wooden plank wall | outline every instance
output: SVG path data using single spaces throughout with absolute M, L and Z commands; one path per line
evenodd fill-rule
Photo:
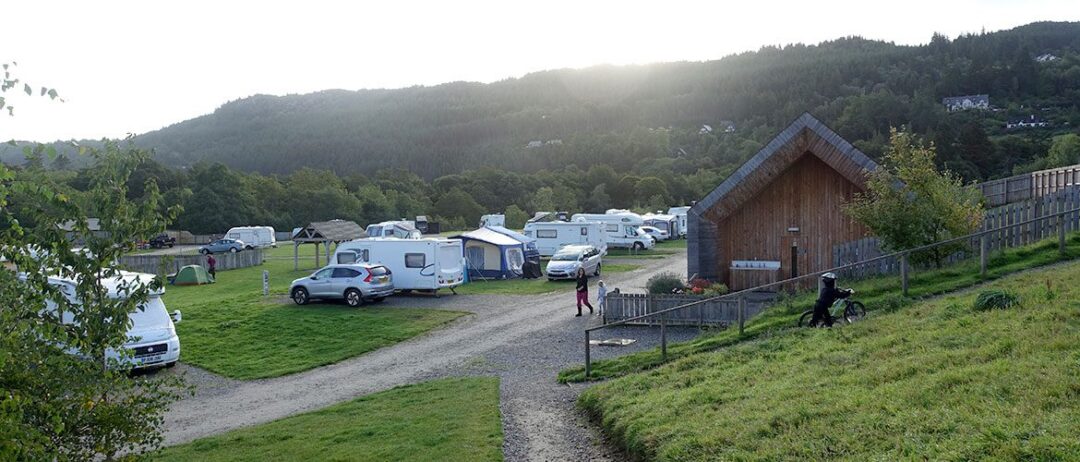
M 181 266 L 194 265 L 206 266 L 206 257 L 202 255 L 129 255 L 121 258 L 121 266 L 127 270 L 145 273 L 162 275 L 176 272 Z M 253 249 L 235 253 L 226 253 L 214 254 L 217 270 L 221 271 L 261 265 L 264 261 L 262 249 Z M 167 261 L 171 258 L 171 262 Z
M 1057 236 L 1058 230 L 1057 220 L 1049 219 L 1020 226 L 1010 225 L 1080 207 L 1080 186 L 1045 194 L 1039 198 L 1018 202 L 987 210 L 981 230 L 1002 229 L 987 236 L 988 250 L 997 251 L 1007 248 L 1026 245 Z M 835 266 L 848 265 L 890 253 L 883 250 L 877 237 L 867 237 L 835 246 L 833 250 Z M 845 271 L 840 276 L 848 278 L 860 278 L 899 273 L 899 262 L 894 259 L 887 259 Z M 946 263 L 950 264 L 978 256 L 979 238 L 974 238 L 968 244 L 969 251 L 957 253 L 948 257 Z M 1066 232 L 1080 231 L 1080 213 L 1071 213 L 1064 218 L 1064 225 Z
M 1065 167 L 1034 172 L 1002 179 L 990 181 L 974 185 L 986 198 L 987 207 L 995 207 L 1007 204 L 1046 196 L 1069 187 L 1080 185 L 1080 165 L 1074 165 Z

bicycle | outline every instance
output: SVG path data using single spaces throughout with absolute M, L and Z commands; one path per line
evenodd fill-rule
M 846 298 L 837 300 L 829 309 L 829 313 L 834 323 L 840 321 L 850 324 L 855 322 L 865 317 L 866 313 L 865 307 L 863 303 Z M 814 309 L 806 310 L 801 316 L 798 325 L 800 327 L 819 327 L 826 324 L 822 322 L 812 323 Z M 853 289 L 850 294 L 854 295 Z

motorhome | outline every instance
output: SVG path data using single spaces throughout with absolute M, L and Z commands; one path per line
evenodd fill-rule
M 637 250 L 652 249 L 655 245 L 655 241 L 637 228 L 644 224 L 644 220 L 639 215 L 632 213 L 613 213 L 611 214 L 576 214 L 571 217 L 571 223 L 591 222 L 600 224 L 607 237 L 607 246 L 615 248 L 628 248 Z
M 688 212 L 692 206 L 680 206 L 678 207 L 670 207 L 667 214 L 676 216 L 679 221 L 679 237 L 685 237 L 687 233 L 687 228 L 688 224 L 687 219 Z
M 274 247 L 277 246 L 274 228 L 269 226 L 245 226 L 230 228 L 226 234 L 225 238 L 242 241 L 245 245 L 246 249 Z
M 368 225 L 365 231 L 369 238 L 379 238 L 383 237 L 405 239 L 418 239 L 422 237 L 421 231 L 415 227 L 414 222 L 402 220 L 396 221 L 389 221 Z
M 479 226 L 482 227 L 494 226 L 505 227 L 505 215 L 501 214 L 486 214 L 481 217 Z
M 668 233 L 668 237 L 673 239 L 682 234 L 678 217 L 674 215 L 656 214 L 649 213 L 641 216 L 645 224 L 659 229 Z
M 170 316 L 162 299 L 163 289 L 151 290 L 146 301 L 129 314 L 130 326 L 127 331 L 128 340 L 123 346 L 130 354 L 123 357 L 116 351 L 110 348 L 105 354 L 109 359 L 122 361 L 127 365 L 135 369 L 163 366 L 172 367 L 178 362 L 180 354 L 180 342 L 175 329 L 175 324 L 181 321 L 181 313 L 177 309 Z M 149 286 L 156 276 L 150 274 L 120 271 L 118 275 L 101 281 L 110 298 L 126 298 L 128 290 L 140 285 Z M 55 287 L 73 304 L 80 303 L 75 294 L 77 282 L 73 279 L 62 277 L 48 277 L 48 283 Z M 65 324 L 73 324 L 78 322 L 71 311 L 63 311 L 61 322 Z M 57 307 L 54 301 L 48 299 L 45 309 L 55 311 Z M 77 350 L 70 351 L 77 354 Z
M 592 245 L 606 254 L 607 244 L 607 234 L 603 231 L 601 223 L 591 222 L 581 222 L 577 223 L 558 221 L 544 222 L 527 223 L 524 230 L 525 237 L 535 239 L 536 248 L 542 256 L 553 256 L 562 246 L 583 244 Z
M 366 238 L 341 243 L 334 253 L 332 262 L 339 264 L 361 263 L 380 264 L 392 270 L 395 290 L 422 290 L 436 292 L 440 289 L 452 289 L 464 282 L 463 244 L 462 240 L 430 237 L 411 239 L 385 238 Z

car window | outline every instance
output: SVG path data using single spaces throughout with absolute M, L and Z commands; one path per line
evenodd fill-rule
M 369 271 L 372 275 L 377 277 L 386 275 L 390 274 L 390 270 L 385 267 L 381 266 L 376 266 L 369 269 Z
M 338 253 L 337 258 L 337 263 L 342 264 L 346 264 L 355 263 L 357 259 L 357 252 L 345 251 L 347 252 L 342 252 Z
M 553 229 L 539 229 L 541 230 L 536 230 L 536 234 L 537 238 L 541 238 L 545 239 L 552 238 L 557 238 L 558 234 L 557 230 Z
M 405 259 L 405 264 L 407 268 L 422 268 L 426 266 L 426 255 L 422 253 L 406 253 L 404 257 Z
M 588 228 L 586 227 L 581 227 L 580 230 L 580 234 L 583 236 L 587 236 L 588 234 Z
M 314 278 L 321 279 L 325 279 L 331 276 L 332 270 L 331 268 L 327 268 L 319 271 L 314 274 Z
M 359 271 L 353 269 L 345 268 L 334 268 L 332 275 L 333 278 L 354 278 L 360 275 Z

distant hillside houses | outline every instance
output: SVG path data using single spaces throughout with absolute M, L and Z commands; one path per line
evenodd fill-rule
M 1049 53 L 1044 54 L 1040 55 L 1035 58 L 1036 61 L 1042 63 L 1051 62 L 1060 59 L 1059 57 Z
M 531 141 L 526 145 L 526 149 L 531 149 L 540 148 L 546 145 L 559 145 L 563 144 L 562 139 L 554 139 L 550 140 L 545 141 L 541 140 L 535 140 Z
M 948 111 L 955 111 L 975 109 L 980 110 L 986 110 L 990 108 L 989 95 L 985 94 L 970 95 L 951 97 L 947 97 L 943 99 L 943 104 Z
M 728 120 L 724 120 L 719 123 L 720 129 L 725 133 L 731 133 L 735 132 L 736 128 L 734 122 Z
M 1006 123 L 1006 129 L 1014 129 L 1033 128 L 1049 126 L 1049 122 L 1035 115 L 1031 115 L 1025 118 L 1011 119 Z
M 699 134 L 707 134 L 712 132 L 713 130 L 712 126 L 705 124 L 699 129 Z

